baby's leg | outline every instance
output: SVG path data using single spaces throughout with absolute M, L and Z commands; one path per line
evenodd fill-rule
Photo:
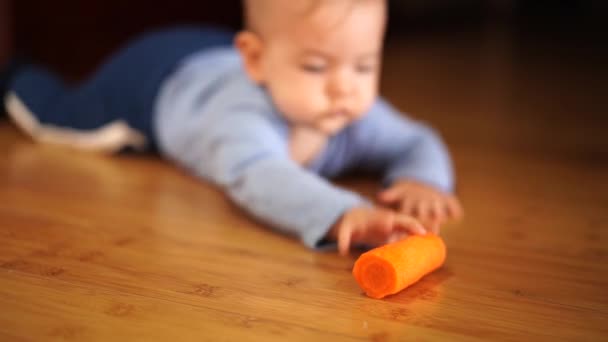
M 155 98 L 163 80 L 177 65 L 183 58 L 201 49 L 231 43 L 231 34 L 219 30 L 187 27 L 150 33 L 133 41 L 108 59 L 90 79 L 73 88 L 68 87 L 51 72 L 42 68 L 33 66 L 20 70 L 11 83 L 6 102 L 7 110 L 18 126 L 36 140 L 73 146 L 92 150 L 115 151 L 127 146 L 142 148 L 145 144 L 154 145 L 152 122 Z
M 64 145 L 82 149 L 113 152 L 128 146 L 141 149 L 146 143 L 146 137 L 129 126 L 125 120 L 107 110 L 104 99 L 104 95 L 94 82 L 87 82 L 78 87 L 72 88 L 68 87 L 58 77 L 47 70 L 37 66 L 30 66 L 22 68 L 13 81 L 5 101 L 7 112 L 19 128 L 35 140 L 40 142 Z

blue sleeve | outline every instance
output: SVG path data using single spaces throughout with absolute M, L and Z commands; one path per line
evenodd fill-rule
M 292 162 L 289 157 L 284 139 L 273 125 L 264 117 L 249 113 L 230 113 L 229 117 L 213 122 L 207 122 L 208 127 L 193 128 L 191 123 L 174 123 L 170 140 L 165 141 L 164 152 L 200 176 L 217 184 L 223 188 L 234 202 L 253 215 L 279 230 L 298 237 L 308 246 L 312 248 L 317 247 L 335 221 L 348 209 L 359 205 L 363 205 L 367 202 L 356 194 L 336 187 L 324 179 Z
M 453 191 L 453 170 L 450 158 L 445 146 L 436 132 L 426 125 L 408 118 L 399 112 L 383 100 L 378 100 L 364 119 L 357 123 L 357 145 L 361 155 L 360 163 L 369 168 L 382 171 L 385 185 L 389 185 L 400 179 L 412 179 L 428 184 L 447 192 Z

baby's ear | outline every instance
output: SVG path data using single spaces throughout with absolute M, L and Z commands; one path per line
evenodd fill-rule
M 262 41 L 258 35 L 250 31 L 245 30 L 238 33 L 235 38 L 234 43 L 235 46 L 239 51 L 243 61 L 245 69 L 248 75 L 255 83 L 263 83 L 263 76 L 261 62 L 263 47 Z

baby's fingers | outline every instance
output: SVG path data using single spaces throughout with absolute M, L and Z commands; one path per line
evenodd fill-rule
M 447 208 L 447 204 L 442 201 L 443 200 L 438 199 L 431 201 L 430 208 L 431 213 L 430 215 L 433 221 L 442 222 L 445 220 Z
M 394 229 L 409 233 L 415 235 L 424 235 L 428 232 L 419 221 L 412 217 L 407 215 L 396 213 L 394 220 Z
M 403 199 L 402 197 L 399 207 L 399 211 L 402 213 L 410 215 L 414 215 L 414 208 L 415 202 L 409 197 L 404 197 Z
M 410 234 L 403 232 L 399 232 L 392 235 L 388 238 L 387 243 L 393 243 L 401 240 L 409 236 Z
M 447 210 L 446 205 L 439 200 L 433 200 L 430 204 L 430 217 L 427 218 L 425 226 L 434 234 L 439 235 L 439 228 L 441 224 L 445 221 L 446 215 L 445 211 Z
M 441 221 L 440 221 L 436 219 L 432 219 L 430 220 L 425 222 L 424 225 L 427 229 L 427 230 L 436 235 L 439 235 Z
M 380 202 L 386 204 L 392 204 L 398 201 L 402 196 L 402 190 L 396 187 L 391 187 L 379 193 L 377 197 Z
M 452 196 L 447 196 L 446 199 L 446 205 L 449 217 L 456 220 L 460 220 L 463 216 L 463 211 L 462 207 L 460 203 L 456 197 Z
M 431 206 L 429 201 L 424 199 L 420 199 L 416 204 L 416 212 L 419 214 L 415 217 L 420 221 L 424 222 L 428 221 L 431 215 Z
M 341 255 L 347 255 L 349 251 L 352 237 L 353 231 L 352 225 L 348 224 L 345 224 L 340 230 L 338 236 L 338 250 Z

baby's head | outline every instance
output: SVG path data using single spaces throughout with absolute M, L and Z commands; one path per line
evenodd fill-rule
M 266 87 L 275 105 L 291 124 L 311 127 L 327 135 L 333 135 L 350 123 L 364 115 L 377 97 L 382 48 L 386 19 L 386 0 L 246 0 L 246 29 L 237 35 L 235 42 L 243 58 L 246 70 L 251 79 Z

